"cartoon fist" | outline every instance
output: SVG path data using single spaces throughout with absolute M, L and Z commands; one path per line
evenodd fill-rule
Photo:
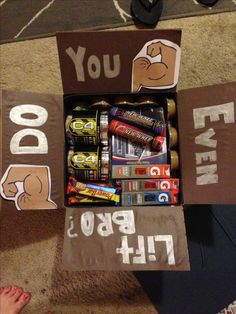
M 156 42 L 158 43 L 153 43 L 148 46 L 147 49 L 147 55 L 152 56 L 150 57 L 155 57 L 160 54 L 161 54 L 161 47 L 164 45 L 160 42 Z
M 11 197 L 15 197 L 15 196 L 18 191 L 17 187 L 16 187 L 15 183 L 9 182 L 5 182 L 3 185 L 3 193 L 4 193 L 6 197 L 11 198 Z
M 175 82 L 176 58 L 176 48 L 165 44 L 160 41 L 156 41 L 158 42 L 153 42 L 147 46 L 147 45 L 144 46 L 135 58 L 133 62 L 132 81 L 132 92 L 138 92 L 141 87 L 150 88 L 168 88 L 172 87 Z
M 1 187 L 0 191 L 3 198 L 9 200 L 15 201 L 16 208 L 20 210 L 23 209 L 27 210 L 32 209 L 50 209 L 57 208 L 56 204 L 50 199 L 51 187 L 51 180 L 49 167 L 45 166 L 18 165 L 10 165 L 6 171 L 1 181 Z

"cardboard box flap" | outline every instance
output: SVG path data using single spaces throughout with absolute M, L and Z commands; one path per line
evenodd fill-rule
M 64 94 L 76 93 L 85 94 L 126 93 L 149 92 L 155 90 L 164 90 L 175 89 L 178 80 L 180 60 L 180 50 L 181 30 L 139 30 L 137 31 L 109 31 L 69 32 L 57 33 L 57 40 Z
M 64 174 L 64 162 L 63 158 L 64 150 L 64 132 L 63 109 L 63 96 L 57 95 L 40 94 L 27 92 L 9 91 L 2 91 L 2 119 L 1 123 L 2 127 L 2 144 L 1 148 L 2 160 L 0 182 L 0 191 L 2 202 L 4 209 L 12 208 L 23 209 L 49 209 L 62 208 L 64 202 L 63 198 L 64 190 L 63 186 Z
M 84 208 L 67 208 L 66 213 L 65 228 L 63 250 L 63 267 L 68 270 L 139 270 L 189 270 L 189 261 L 185 227 L 183 211 L 182 207 L 175 206 L 167 207 L 162 206 L 154 207 L 114 207 L 92 208 Z
M 236 149 L 236 82 L 225 84 L 191 89 L 182 91 L 178 93 L 178 120 L 180 145 L 181 168 L 183 196 L 185 204 L 236 204 L 235 180 L 236 174 L 236 163 L 235 165 Z

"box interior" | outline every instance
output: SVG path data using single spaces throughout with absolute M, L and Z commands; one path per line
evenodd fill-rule
M 176 93 L 174 92 L 161 92 L 130 94 L 114 94 L 110 93 L 101 95 L 101 94 L 94 95 L 80 94 L 68 94 L 64 96 L 64 118 L 65 126 L 67 116 L 72 113 L 72 109 L 76 107 L 77 105 L 82 103 L 82 107 L 86 110 L 95 110 L 91 105 L 94 99 L 106 99 L 113 108 L 117 97 L 127 97 L 131 100 L 134 105 L 125 104 L 119 107 L 123 109 L 131 111 L 139 109 L 145 107 L 149 108 L 152 104 L 142 105 L 137 105 L 140 98 L 144 96 L 151 99 L 155 99 L 158 106 L 163 107 L 164 111 L 164 117 L 167 125 L 168 124 L 167 117 L 168 114 L 167 109 L 167 99 L 173 99 L 177 106 Z M 66 192 L 69 179 L 68 168 L 68 152 L 70 145 L 68 141 L 66 131 L 66 127 L 64 127 L 65 135 L 64 158 L 64 182 L 65 194 L 64 203 L 65 207 L 81 208 L 82 207 L 91 207 L 91 205 L 95 205 L 98 207 L 102 207 L 113 206 L 111 202 L 103 203 L 94 203 L 68 204 L 68 196 Z M 171 170 L 170 178 L 178 178 L 180 186 L 178 196 L 178 202 L 173 205 L 178 205 L 182 204 L 182 194 L 181 177 L 180 164 L 177 170 Z M 175 115 L 171 120 L 171 126 L 176 128 L 178 135 L 178 125 L 177 108 Z M 111 151 L 112 147 L 111 138 L 112 134 L 109 134 L 109 145 L 108 143 L 109 153 L 110 169 L 109 173 L 111 174 Z M 170 155 L 168 147 L 169 145 L 169 135 L 168 128 L 166 128 L 167 149 L 168 157 L 168 163 L 170 163 Z M 178 153 L 179 161 L 179 165 L 180 163 L 179 143 L 172 148 Z M 163 205 L 170 206 L 170 203 L 164 204 L 152 205 L 151 206 L 157 206 Z M 105 110 L 98 106 L 95 108 L 100 111 Z M 123 205 L 120 203 L 118 207 L 122 206 L 126 206 L 127 204 Z M 95 181 L 89 181 L 92 184 L 97 182 Z M 132 180 L 137 180 L 135 179 L 129 178 Z M 83 181 L 76 178 L 79 181 Z M 144 204 L 146 205 L 150 206 L 149 204 Z M 110 175 L 110 179 L 112 179 Z M 146 178 L 149 180 L 150 178 Z

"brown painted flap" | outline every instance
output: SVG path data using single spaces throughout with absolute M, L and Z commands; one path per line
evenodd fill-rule
M 180 60 L 180 50 L 181 30 L 137 30 L 135 31 L 112 31 L 66 32 L 57 34 L 57 40 L 64 93 L 95 94 L 113 93 L 148 92 L 155 90 L 163 90 L 175 88 L 178 80 Z
M 1 149 L 2 159 L 0 180 L 0 199 L 2 199 L 2 208 L 6 209 L 8 208 L 27 209 L 54 209 L 63 207 L 63 197 L 64 163 L 63 159 L 64 149 L 64 132 L 63 103 L 63 97 L 58 95 L 39 94 L 27 92 L 9 91 L 3 91 L 1 108 L 2 114 L 2 144 Z
M 114 207 L 103 208 L 89 208 L 85 209 L 71 208 L 66 208 L 66 215 L 64 239 L 63 252 L 63 267 L 68 270 L 189 270 L 189 261 L 187 245 L 183 212 L 182 207 Z
M 236 82 L 219 85 L 185 90 L 178 93 L 178 120 L 180 136 L 180 147 L 182 178 L 183 195 L 185 204 L 236 204 L 236 190 L 235 186 L 236 168 Z

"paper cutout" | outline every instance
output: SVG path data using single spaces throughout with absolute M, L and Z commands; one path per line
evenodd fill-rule
M 150 89 L 168 89 L 173 87 L 177 84 L 178 78 L 180 59 L 180 47 L 172 42 L 167 40 L 161 40 L 158 39 L 147 42 L 144 46 L 136 56 L 133 61 L 132 70 L 132 86 L 131 88 L 132 92 L 138 92 L 142 87 Z
M 4 174 L 0 183 L 0 194 L 4 199 L 14 201 L 15 205 L 18 210 L 43 209 L 54 209 L 58 206 L 50 199 L 51 193 L 51 176 L 49 167 L 47 166 L 16 164 L 9 166 Z

